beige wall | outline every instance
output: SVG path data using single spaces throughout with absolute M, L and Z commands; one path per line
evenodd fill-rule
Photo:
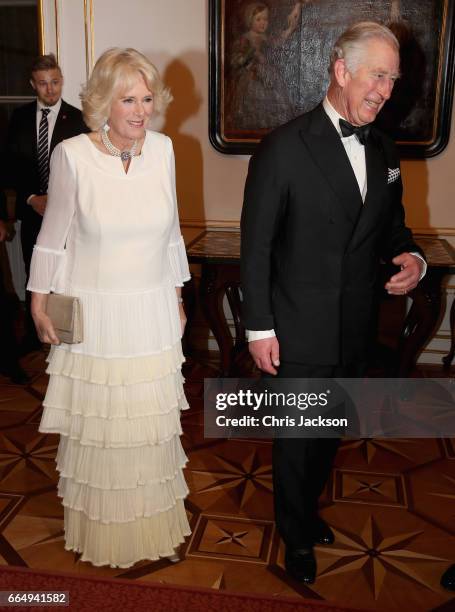
M 238 225 L 241 208 L 243 188 L 248 162 L 248 157 L 219 154 L 210 146 L 208 135 L 208 0 L 86 0 L 72 0 L 68 2 L 57 0 L 60 28 L 59 45 L 62 65 L 67 79 L 65 95 L 70 102 L 77 103 L 80 84 L 85 80 L 86 59 L 89 65 L 107 48 L 114 45 L 135 47 L 148 55 L 160 70 L 166 82 L 171 88 L 175 99 L 165 119 L 157 120 L 154 124 L 173 138 L 176 155 L 178 190 L 180 214 L 185 236 L 189 238 L 198 233 L 196 228 L 206 225 Z M 408 225 L 422 233 L 437 233 L 455 242 L 455 143 L 453 138 L 446 150 L 436 158 L 425 161 L 404 161 L 403 166 L 405 197 Z M 447 345 L 448 319 L 441 326 L 442 344 Z M 48 19 L 55 19 L 49 9 Z M 45 0 L 51 8 L 52 0 Z
M 147 54 L 157 66 L 173 92 L 175 100 L 169 110 L 166 118 L 155 122 L 155 126 L 169 134 L 174 140 L 178 169 L 180 210 L 183 223 L 238 224 L 241 207 L 243 186 L 247 170 L 248 158 L 244 156 L 223 155 L 211 148 L 208 136 L 208 0 L 87 0 L 86 28 L 84 26 L 84 0 L 73 0 L 69 3 L 58 0 L 60 31 L 60 54 L 67 81 L 65 96 L 78 105 L 78 92 L 85 77 L 85 59 L 92 63 L 91 52 L 96 59 L 103 50 L 114 45 L 135 47 Z M 426 161 L 405 161 L 402 166 L 405 185 L 405 202 L 409 224 L 420 231 L 433 232 L 438 228 L 448 235 L 455 235 L 455 217 L 452 204 L 455 198 L 455 145 L 453 139 L 443 154 Z M 85 41 L 85 28 L 88 34 L 87 51 Z
M 404 161 L 402 165 L 404 184 L 405 189 L 404 198 L 408 223 L 414 230 L 432 233 L 438 232 L 448 238 L 455 244 L 455 127 L 453 115 L 451 132 L 452 136 L 446 149 L 438 156 L 426 160 Z

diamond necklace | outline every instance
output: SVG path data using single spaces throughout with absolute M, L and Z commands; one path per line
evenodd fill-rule
M 104 145 L 110 154 L 117 157 L 121 158 L 122 162 L 126 162 L 130 160 L 135 155 L 138 141 L 136 139 L 133 144 L 129 150 L 124 150 L 122 151 L 113 145 L 108 136 L 106 130 L 101 130 L 101 138 Z

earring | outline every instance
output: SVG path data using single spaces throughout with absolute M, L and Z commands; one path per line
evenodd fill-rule
M 107 124 L 107 120 L 102 127 L 102 130 L 107 133 L 110 129 L 110 127 L 108 123 Z

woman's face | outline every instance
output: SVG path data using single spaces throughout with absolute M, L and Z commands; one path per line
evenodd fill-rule
M 137 140 L 143 137 L 145 128 L 153 112 L 153 94 L 148 88 L 142 76 L 139 74 L 136 82 L 129 90 L 119 92 L 114 97 L 111 107 L 108 123 L 110 127 L 109 136 L 111 140 L 115 140 L 118 145 L 131 145 L 133 140 Z
M 265 33 L 268 27 L 269 18 L 268 13 L 268 9 L 265 9 L 253 16 L 251 26 L 251 30 L 256 33 Z

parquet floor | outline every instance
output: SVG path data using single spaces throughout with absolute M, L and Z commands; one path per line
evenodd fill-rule
M 0 377 L 0 563 L 4 564 L 146 581 L 209 587 L 216 589 L 327 600 L 352 607 L 379 610 L 455 610 L 455 597 L 439 586 L 440 575 L 455 559 L 455 439 L 345 440 L 340 449 L 329 485 L 321 501 L 321 514 L 335 530 L 336 543 L 329 547 L 317 547 L 318 579 L 313 586 L 301 586 L 286 576 L 283 567 L 283 549 L 273 523 L 273 494 L 271 464 L 271 443 L 267 441 L 204 439 L 202 403 L 203 378 L 218 374 L 210 363 L 191 362 L 185 366 L 186 388 L 191 407 L 183 416 L 183 443 L 189 459 L 185 475 L 191 491 L 186 504 L 192 527 L 192 534 L 182 550 L 185 559 L 176 565 L 165 561 L 140 563 L 128 570 L 93 567 L 63 548 L 63 511 L 56 494 L 57 478 L 54 461 L 58 440 L 57 436 L 38 434 L 42 400 L 48 380 L 44 371 L 44 353 L 35 353 L 23 363 L 33 380 L 27 387 L 14 386 Z

